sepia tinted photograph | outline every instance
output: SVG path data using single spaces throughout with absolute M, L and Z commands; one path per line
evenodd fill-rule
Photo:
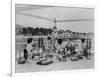
M 61 6 L 42 5 L 22 4 L 15 4 L 15 72 L 18 73 L 36 72 L 57 71 L 62 71 L 67 70 L 65 71 L 72 70 L 89 69 L 93 69 L 94 67 L 94 53 L 95 55 L 94 46 L 94 8 L 78 7 Z

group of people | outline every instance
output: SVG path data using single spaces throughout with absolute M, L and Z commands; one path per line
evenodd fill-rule
M 67 38 L 67 41 L 64 41 L 64 39 L 60 37 L 59 36 L 57 32 L 57 28 L 55 27 L 54 26 L 53 31 L 51 35 L 48 35 L 46 44 L 44 45 L 42 36 L 40 39 L 39 37 L 39 39 L 37 48 L 34 44 L 33 38 L 28 38 L 27 41 L 27 45 L 25 49 L 23 51 L 24 55 L 23 57 L 24 61 L 24 63 L 27 62 L 32 62 L 34 58 L 35 59 L 37 57 L 39 62 L 40 61 L 42 60 L 45 61 L 51 60 L 54 61 L 65 61 L 70 58 L 70 60 L 75 61 L 81 59 L 85 57 L 85 58 L 90 59 L 90 52 L 91 44 L 88 39 L 82 38 L 75 39 L 69 38 Z M 18 61 L 20 62 L 19 63 L 22 61 L 23 61 L 22 59 Z

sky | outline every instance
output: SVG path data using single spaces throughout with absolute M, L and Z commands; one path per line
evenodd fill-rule
M 59 29 L 68 30 L 68 29 L 75 32 L 94 32 L 94 9 L 92 8 L 86 8 L 72 7 L 68 7 L 52 6 L 36 5 L 19 4 L 16 4 L 15 12 L 16 18 L 15 17 L 16 24 L 18 24 L 22 25 L 26 27 L 30 26 L 31 27 L 35 27 L 33 28 L 37 27 L 52 28 L 54 27 L 54 23 L 53 21 L 55 17 L 57 21 L 61 21 L 60 20 L 64 22 L 57 22 L 56 24 L 58 31 Z M 79 21 L 74 21 L 68 22 L 70 21 L 63 21 L 66 20 L 77 20 Z M 88 21 L 86 20 L 87 21 L 80 20 L 82 19 L 89 19 Z

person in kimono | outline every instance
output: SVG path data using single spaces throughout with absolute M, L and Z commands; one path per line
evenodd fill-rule
M 53 31 L 51 35 L 52 41 L 52 45 L 55 50 L 55 53 L 57 48 L 57 43 L 58 35 L 57 28 L 55 27 L 54 26 Z
M 33 39 L 32 38 L 28 38 L 27 40 L 27 44 L 25 49 L 24 50 L 24 59 L 29 62 L 32 60 L 33 51 L 32 53 L 33 47 Z

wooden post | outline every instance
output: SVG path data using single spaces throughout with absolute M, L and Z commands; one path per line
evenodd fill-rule
M 56 27 L 56 18 L 54 18 L 54 27 Z

